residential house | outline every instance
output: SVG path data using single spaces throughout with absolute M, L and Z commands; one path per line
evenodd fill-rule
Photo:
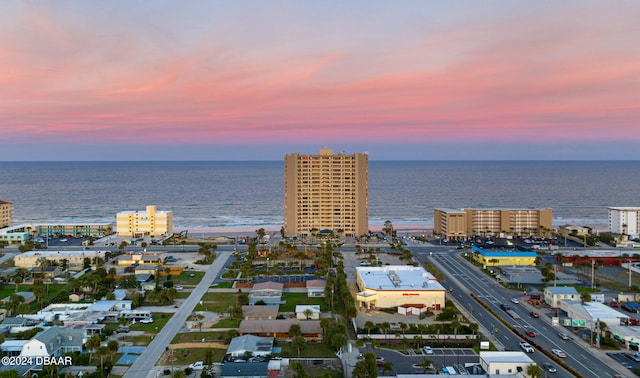
M 36 300 L 36 296 L 31 292 L 16 292 L 15 294 L 24 298 L 24 303 L 28 304 L 33 302 Z M 0 301 L 4 303 L 11 301 L 11 296 L 7 296 Z
M 275 282 L 268 281 L 261 283 L 255 284 L 251 290 L 249 296 L 249 304 L 254 305 L 258 302 L 262 301 L 267 305 L 272 305 L 279 306 L 284 286 L 284 284 Z
M 220 378 L 269 378 L 268 362 L 261 362 L 241 363 L 229 362 L 223 364 L 220 374 Z
M 322 339 L 322 330 L 320 326 L 320 321 L 316 320 L 303 321 L 296 319 L 283 319 L 279 320 L 245 320 L 241 322 L 237 332 L 241 335 L 245 335 L 249 334 L 266 337 L 273 337 L 277 339 L 285 340 L 290 339 L 289 330 L 291 325 L 295 324 L 299 325 L 303 336 L 307 341 L 317 341 Z
M 274 337 L 262 337 L 251 335 L 242 335 L 244 336 L 239 336 L 232 339 L 227 350 L 227 355 L 235 358 L 242 357 L 249 355 L 253 357 L 263 356 L 267 356 L 271 354 L 273 349 L 274 341 Z
M 306 281 L 306 285 L 307 293 L 308 297 L 324 297 L 325 295 L 325 289 L 327 282 L 328 281 L 318 279 L 316 280 L 310 280 Z
M 296 305 L 295 311 L 297 319 L 302 320 L 319 320 L 320 316 L 320 305 Z
M 78 302 L 84 299 L 85 297 L 84 293 L 82 291 L 78 291 L 73 293 L 68 296 L 69 301 L 74 302 Z
M 277 306 L 253 306 L 247 305 L 242 307 L 242 312 L 244 320 L 273 320 L 277 318 L 279 310 Z
M 69 352 L 81 352 L 83 345 L 83 332 L 79 330 L 66 327 L 53 326 L 39 333 L 26 343 L 23 346 L 20 357 L 26 357 L 49 356 L 59 357 Z
M 553 308 L 560 308 L 560 301 L 564 300 L 577 301 L 581 301 L 580 295 L 575 288 L 570 286 L 564 287 L 546 287 L 544 290 L 544 300 L 546 304 Z

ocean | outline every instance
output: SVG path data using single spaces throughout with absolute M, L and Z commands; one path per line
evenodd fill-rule
M 262 227 L 268 230 L 279 230 L 283 223 L 283 161 L 193 161 L 153 162 L 0 162 L 0 200 L 12 202 L 14 209 L 13 223 L 115 222 L 116 213 L 131 210 L 145 210 L 146 205 L 156 205 L 159 210 L 174 211 L 174 229 L 200 232 L 253 231 Z M 433 208 L 553 208 L 554 226 L 568 224 L 589 226 L 599 230 L 607 229 L 607 206 L 640 206 L 640 161 L 369 161 L 369 202 L 370 230 L 380 229 L 387 219 L 398 229 L 420 230 L 433 227 Z

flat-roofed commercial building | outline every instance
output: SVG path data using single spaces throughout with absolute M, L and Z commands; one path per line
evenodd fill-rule
M 423 268 L 406 265 L 388 266 L 381 267 L 356 267 L 357 283 L 359 292 L 355 295 L 358 307 L 375 308 L 391 308 L 409 304 L 422 305 L 435 310 L 439 310 L 445 306 L 445 288 L 437 281 L 435 277 Z
M 172 211 L 158 211 L 155 206 L 151 205 L 146 207 L 146 211 L 128 211 L 117 213 L 116 222 L 116 231 L 119 236 L 141 236 L 148 235 L 153 237 L 165 235 L 173 233 L 173 215 Z
M 535 266 L 535 260 L 538 255 L 536 252 L 512 251 L 486 251 L 474 245 L 471 249 L 474 259 L 484 266 Z
M 640 232 L 640 207 L 608 207 L 608 218 L 609 230 L 611 233 L 623 235 L 628 235 L 633 238 L 638 237 Z
M 434 210 L 434 233 L 443 237 L 453 239 L 465 239 L 477 235 L 546 235 L 552 230 L 552 209 L 474 209 L 470 208 L 456 209 L 439 208 Z
M 13 207 L 12 203 L 1 200 L 0 201 L 0 228 L 8 227 L 11 226 L 12 218 L 12 213 Z
M 38 267 L 41 259 L 45 259 L 48 261 L 55 262 L 60 265 L 66 260 L 66 264 L 70 269 L 83 267 L 85 258 L 88 258 L 92 260 L 96 257 L 100 257 L 104 259 L 107 251 L 98 251 L 94 250 L 80 251 L 37 251 L 30 251 L 16 255 L 13 260 L 15 267 L 28 268 Z
M 356 153 L 349 155 L 341 152 L 335 155 L 331 149 L 321 149 L 318 155 L 302 155 L 295 153 L 285 155 L 284 190 L 284 232 L 287 237 L 310 236 L 313 230 L 320 232 L 328 230 L 350 236 L 360 236 L 368 233 L 368 155 L 364 153 Z

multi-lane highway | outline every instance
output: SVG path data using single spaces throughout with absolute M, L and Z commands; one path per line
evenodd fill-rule
M 521 300 L 519 304 L 513 304 L 510 299 L 523 294 L 502 287 L 476 267 L 467 262 L 458 255 L 460 251 L 443 248 L 414 247 L 410 249 L 421 263 L 427 261 L 442 271 L 445 277 L 444 286 L 448 289 L 453 289 L 453 296 L 456 302 L 469 313 L 486 329 L 494 331 L 494 338 L 508 350 L 520 350 L 519 343 L 522 339 L 506 327 L 481 305 L 471 298 L 470 293 L 474 294 L 502 318 L 507 320 L 514 328 L 521 330 L 527 329 L 535 332 L 536 336 L 530 339 L 546 350 L 560 349 L 568 353 L 565 362 L 577 370 L 585 377 L 613 377 L 620 373 L 610 365 L 617 365 L 601 351 L 593 349 L 587 344 L 571 335 L 564 327 L 551 325 L 551 319 L 543 315 L 539 318 L 530 317 L 531 308 Z M 557 377 L 573 376 L 541 353 L 535 352 L 529 356 L 540 365 L 551 362 L 558 369 Z M 501 304 L 509 305 L 521 319 L 514 319 L 500 308 Z M 559 335 L 559 331 L 570 334 L 570 340 L 563 340 Z

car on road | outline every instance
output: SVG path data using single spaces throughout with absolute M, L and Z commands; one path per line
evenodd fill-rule
M 58 241 L 62 243 L 68 242 L 68 239 L 67 238 L 63 238 Z
M 636 362 L 640 362 L 640 353 L 636 353 L 632 355 L 631 354 L 631 359 L 635 361 Z
M 431 347 L 429 346 L 424 346 L 423 349 L 424 354 L 433 354 L 433 351 Z
M 530 312 L 530 316 L 534 318 L 539 318 L 540 316 L 541 315 L 537 312 Z
M 203 361 L 198 361 L 187 366 L 193 370 L 200 370 L 204 369 L 204 365 Z
M 569 334 L 563 333 L 565 332 L 560 332 L 559 335 L 560 338 L 564 340 L 568 340 L 570 339 L 568 335 Z
M 532 345 L 526 342 L 520 342 L 519 344 L 521 349 L 527 353 L 534 353 L 534 349 Z
M 543 365 L 543 369 L 551 373 L 553 373 L 557 372 L 557 370 L 554 365 L 553 365 L 549 363 L 544 363 Z
M 511 307 L 507 305 L 503 304 L 500 304 L 500 308 L 505 311 L 507 311 L 511 310 Z
M 551 352 L 555 355 L 561 358 L 566 358 L 567 356 L 567 354 L 563 351 L 559 349 L 552 349 Z
M 515 304 L 519 304 L 519 299 L 514 297 L 515 298 L 511 298 L 511 302 Z
M 536 335 L 537 334 L 533 331 L 528 329 L 524 329 L 526 330 L 524 331 L 527 336 L 531 337 L 535 337 Z

